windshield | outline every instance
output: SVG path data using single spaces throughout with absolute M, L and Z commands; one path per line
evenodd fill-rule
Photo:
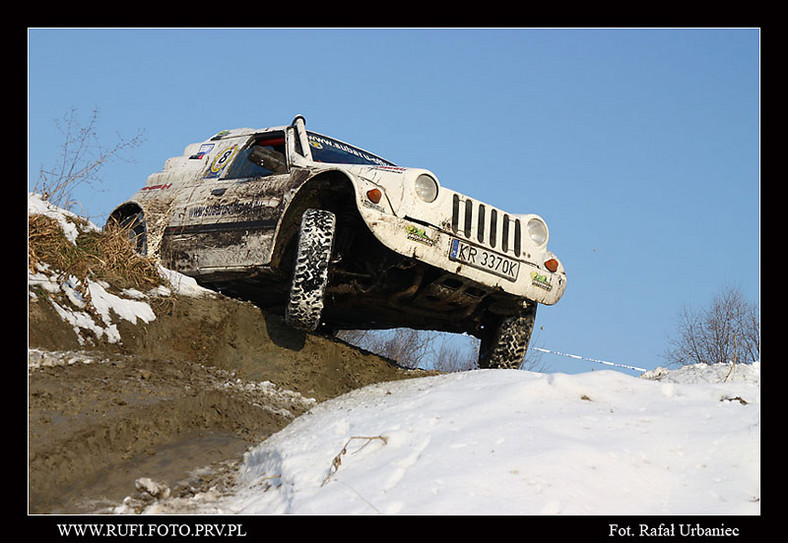
M 314 133 L 308 132 L 308 139 L 313 159 L 316 162 L 348 164 L 395 166 L 393 163 L 362 150 L 336 140 Z

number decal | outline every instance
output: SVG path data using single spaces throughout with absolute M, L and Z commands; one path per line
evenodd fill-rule
M 238 149 L 238 145 L 237 144 L 230 147 L 217 155 L 214 159 L 210 167 L 207 177 L 212 178 L 219 177 L 224 169 L 231 161 Z

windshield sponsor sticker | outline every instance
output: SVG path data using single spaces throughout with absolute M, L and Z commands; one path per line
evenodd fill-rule
M 322 150 L 326 146 L 339 151 L 348 155 L 354 156 L 363 160 L 368 163 L 384 166 L 391 165 L 388 162 L 376 156 L 349 145 L 342 142 L 312 133 L 308 133 L 308 137 L 309 145 L 318 150 Z

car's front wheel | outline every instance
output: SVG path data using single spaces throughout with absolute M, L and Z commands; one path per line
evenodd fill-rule
M 324 304 L 325 291 L 328 283 L 328 269 L 336 233 L 336 217 L 332 212 L 318 209 L 308 209 L 303 213 L 297 244 L 295 261 L 288 303 L 285 312 L 285 321 L 290 326 L 309 331 L 315 331 L 319 324 Z
M 479 368 L 507 368 L 516 369 L 520 367 L 524 359 L 533 330 L 535 322 L 537 303 L 529 303 L 526 307 L 514 315 L 498 319 L 481 341 L 479 357 Z

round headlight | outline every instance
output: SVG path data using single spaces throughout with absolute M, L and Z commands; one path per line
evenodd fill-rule
M 536 218 L 533 218 L 528 221 L 527 226 L 528 233 L 531 239 L 535 244 L 540 245 L 544 244 L 547 240 L 548 233 L 547 228 L 544 222 Z
M 438 186 L 436 181 L 431 177 L 425 174 L 419 175 L 415 181 L 415 190 L 419 198 L 425 202 L 429 203 L 434 201 L 437 197 L 438 191 Z

